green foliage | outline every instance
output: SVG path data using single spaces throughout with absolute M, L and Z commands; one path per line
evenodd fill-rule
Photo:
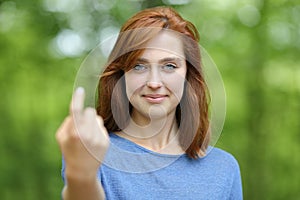
M 1 98 L 0 111 L 2 116 L 0 122 L 1 135 L 0 146 L 0 189 L 1 199 L 9 200 L 20 199 L 59 199 L 63 185 L 60 175 L 61 156 L 54 137 L 56 130 L 68 112 L 69 103 L 77 70 L 87 53 L 104 38 L 98 37 L 105 34 L 104 29 L 117 31 L 125 20 L 139 10 L 148 7 L 167 4 L 171 4 L 186 18 L 195 23 L 200 32 L 202 45 L 210 54 L 218 66 L 225 85 L 227 96 L 227 114 L 224 129 L 217 145 L 233 154 L 240 163 L 243 182 L 244 199 L 300 199 L 300 158 L 297 154 L 300 150 L 300 102 L 300 38 L 300 5 L 295 1 L 278 0 L 274 1 L 252 0 L 237 1 L 209 0 L 190 1 L 168 0 L 161 1 L 99 0 L 90 1 L 74 0 L 42 0 L 34 2 L 28 0 L 16 1 L 0 1 L 0 62 Z M 76 39 L 69 50 L 66 35 Z

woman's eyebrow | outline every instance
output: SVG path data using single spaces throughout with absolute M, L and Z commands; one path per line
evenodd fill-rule
M 178 62 L 178 63 L 182 61 L 182 59 L 177 57 L 167 57 L 163 58 L 158 61 L 158 63 L 173 62 Z M 141 57 L 137 59 L 137 62 L 147 63 L 151 63 L 149 62 L 151 61 L 145 58 Z
M 150 61 L 148 59 L 140 57 L 140 58 L 137 59 L 137 62 L 145 63 L 149 63 Z
M 165 58 L 164 58 L 160 60 L 159 59 L 159 63 L 172 62 L 180 63 L 181 60 L 183 60 L 177 57 L 167 57 Z

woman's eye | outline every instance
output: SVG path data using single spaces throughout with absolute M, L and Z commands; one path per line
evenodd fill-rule
M 178 67 L 174 64 L 170 64 L 172 63 L 164 65 L 163 64 L 163 69 L 167 71 L 171 71 L 175 69 L 176 68 Z
M 132 68 L 137 71 L 142 71 L 146 69 L 146 66 L 142 64 L 137 64 Z

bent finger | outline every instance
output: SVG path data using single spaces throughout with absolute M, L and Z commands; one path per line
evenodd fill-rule
M 72 120 L 70 116 L 69 116 L 65 118 L 63 122 L 57 130 L 55 136 L 57 141 L 60 143 L 60 141 L 72 132 Z

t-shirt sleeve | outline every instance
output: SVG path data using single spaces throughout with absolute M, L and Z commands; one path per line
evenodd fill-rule
M 66 185 L 65 172 L 65 162 L 63 158 L 62 159 L 62 163 L 61 172 L 61 176 L 64 183 L 64 185 Z M 63 200 L 63 191 L 61 191 L 61 200 Z
M 240 169 L 238 162 L 235 160 L 234 166 L 233 169 L 233 181 L 229 200 L 241 200 L 243 199 L 242 186 L 241 176 Z
M 63 181 L 66 186 L 65 172 L 65 163 L 64 158 L 62 158 L 62 162 L 61 175 Z

